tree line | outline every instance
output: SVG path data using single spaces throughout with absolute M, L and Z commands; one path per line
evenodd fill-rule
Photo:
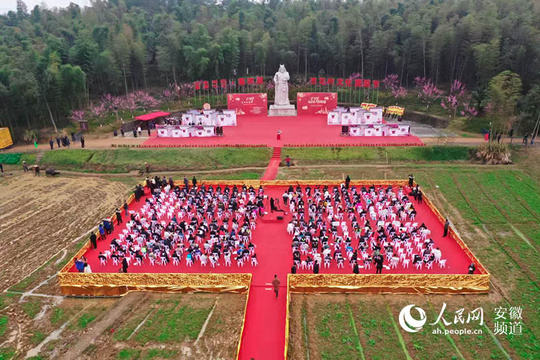
M 91 6 L 83 8 L 73 4 L 61 9 L 49 9 L 39 6 L 29 10 L 22 0 L 18 0 L 16 10 L 0 16 L 0 126 L 32 128 L 65 125 L 72 110 L 85 106 L 105 93 L 119 95 L 142 89 L 162 88 L 172 83 L 273 74 L 283 63 L 296 81 L 305 81 L 311 76 L 347 77 L 354 72 L 371 79 L 383 79 L 390 74 L 398 74 L 400 87 L 414 87 L 416 77 L 430 78 L 434 85 L 448 88 L 456 79 L 480 95 L 485 94 L 491 79 L 505 69 L 518 74 L 523 83 L 523 96 L 530 92 L 526 108 L 535 114 L 525 114 L 533 119 L 539 111 L 533 104 L 540 94 L 538 83 L 540 71 L 540 14 L 538 2 L 526 0 L 363 0 L 221 0 L 92 0 Z

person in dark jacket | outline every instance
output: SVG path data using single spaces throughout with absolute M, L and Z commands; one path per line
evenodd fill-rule
M 96 232 L 92 232 L 90 236 L 90 240 L 95 250 L 96 248 L 97 250 L 97 237 L 95 233 Z

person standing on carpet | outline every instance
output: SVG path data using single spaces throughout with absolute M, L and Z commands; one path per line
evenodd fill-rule
M 382 255 L 378 254 L 374 257 L 374 261 L 376 262 L 376 274 L 381 274 L 382 272 L 383 265 L 384 259 Z
M 197 180 L 195 176 L 193 176 L 192 183 L 193 187 L 196 188 L 197 184 Z
M 349 176 L 350 175 L 347 175 L 345 181 L 345 187 L 348 191 L 350 184 L 351 180 Z
M 117 224 L 121 224 L 123 223 L 122 219 L 122 215 L 120 210 L 117 207 L 116 212 L 116 214 Z
M 273 278 L 272 284 L 274 288 L 274 291 L 277 299 L 278 296 L 280 283 L 280 281 L 277 276 L 278 275 L 274 275 L 274 280 Z
M 187 178 L 188 177 L 184 177 L 184 181 L 183 179 L 184 185 L 186 190 L 189 191 L 189 182 Z
M 127 274 L 128 270 L 129 265 L 126 257 L 124 257 L 122 261 L 122 272 Z
M 417 196 L 418 200 L 418 203 L 423 203 L 423 195 L 422 191 L 418 188 L 418 192 Z
M 409 176 L 409 187 L 412 188 L 414 184 L 414 176 L 415 175 L 411 174 Z
M 449 227 L 450 224 L 448 219 L 446 219 L 444 226 L 444 232 L 443 237 L 447 237 L 448 233 Z
M 315 274 L 319 274 L 319 261 L 315 261 L 314 263 L 313 272 Z
M 96 232 L 92 232 L 92 234 L 90 236 L 90 240 L 95 250 L 96 248 L 97 250 L 97 237 L 95 233 Z
M 128 206 L 127 201 L 125 201 L 123 207 L 123 208 L 125 212 L 125 215 L 127 218 L 128 214 Z

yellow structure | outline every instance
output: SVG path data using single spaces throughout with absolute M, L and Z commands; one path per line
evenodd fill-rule
M 10 132 L 8 128 L 0 128 L 0 149 L 4 149 L 14 144 L 13 143 Z

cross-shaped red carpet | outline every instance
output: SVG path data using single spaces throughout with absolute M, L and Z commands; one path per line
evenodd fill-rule
M 286 214 L 283 221 L 277 220 L 275 214 L 270 214 L 258 219 L 252 237 L 259 264 L 254 268 L 248 260 L 243 267 L 239 268 L 233 258 L 232 266 L 226 267 L 221 259 L 215 268 L 203 266 L 197 260 L 191 268 L 187 266 L 184 258 L 177 266 L 171 262 L 166 265 L 151 265 L 146 259 L 141 266 L 130 265 L 129 273 L 171 273 L 175 272 L 196 273 L 252 273 L 253 275 L 247 308 L 240 357 L 242 359 L 278 359 L 283 357 L 285 343 L 286 287 L 286 276 L 291 271 L 292 259 L 291 249 L 292 235 L 287 233 L 287 224 L 291 219 L 291 214 Z M 443 225 L 427 205 L 412 200 L 417 211 L 416 222 L 425 224 L 431 231 L 430 237 L 435 241 L 435 246 L 440 248 L 443 258 L 447 259 L 446 267 L 434 266 L 430 269 L 417 270 L 413 265 L 405 268 L 400 264 L 394 269 L 384 269 L 382 273 L 417 273 L 462 274 L 466 273 L 471 260 L 452 238 L 443 238 Z M 98 241 L 98 248 L 89 250 L 85 255 L 93 272 L 118 272 L 121 266 L 115 265 L 109 259 L 105 265 L 101 265 L 98 256 L 99 252 L 110 250 L 110 243 L 113 238 L 118 238 L 125 228 L 125 218 L 124 224 L 115 227 L 114 231 L 104 240 Z M 352 270 L 346 260 L 344 268 L 338 268 L 334 260 L 329 270 L 321 266 L 320 273 L 336 273 L 351 274 Z M 265 187 L 265 195 L 280 199 L 287 187 L 270 185 Z M 275 297 L 271 283 L 275 274 L 281 281 L 281 290 L 278 298 Z M 149 196 L 148 191 L 140 202 L 133 202 L 128 210 L 140 211 L 145 202 L 145 198 Z M 361 268 L 359 273 L 375 273 L 374 266 L 370 269 Z M 350 234 L 354 234 L 350 221 L 345 217 Z M 299 269 L 297 273 L 308 273 L 312 271 Z M 354 248 L 359 242 L 352 235 Z M 376 229 L 376 222 L 371 222 L 372 227 Z M 332 240 L 329 245 L 334 249 Z M 77 271 L 74 267 L 70 271 Z

